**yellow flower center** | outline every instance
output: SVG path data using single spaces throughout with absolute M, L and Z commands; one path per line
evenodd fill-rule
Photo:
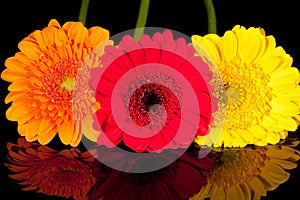
M 264 166 L 266 162 L 269 159 L 266 155 L 266 148 L 262 147 L 257 147 L 256 149 L 248 148 L 238 148 L 226 149 L 221 152 L 216 152 L 216 158 L 214 161 L 216 165 L 213 169 L 204 172 L 211 184 L 215 185 L 222 188 L 226 191 L 232 186 L 241 184 L 248 181 L 253 177 L 257 176 L 261 171 L 260 169 Z
M 244 92 L 241 88 L 237 87 L 231 87 L 227 86 L 226 88 L 225 86 L 226 103 L 227 107 L 233 106 L 238 107 L 243 102 L 244 98 Z
M 221 152 L 220 157 L 220 161 L 223 163 L 229 163 L 235 160 L 237 157 L 234 151 L 226 150 L 228 151 L 225 151 Z
M 271 89 L 268 85 L 270 78 L 269 76 L 262 72 L 261 66 L 257 66 L 250 63 L 241 63 L 237 57 L 234 61 L 222 64 L 219 69 L 222 76 L 222 80 L 225 85 L 226 105 L 226 118 L 224 126 L 226 130 L 233 130 L 246 129 L 252 126 L 259 124 L 262 120 L 264 116 L 268 114 L 271 109 L 270 103 L 272 99 Z

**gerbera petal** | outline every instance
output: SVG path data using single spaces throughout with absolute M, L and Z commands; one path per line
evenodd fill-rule
M 247 184 L 249 184 L 250 187 L 254 189 L 253 190 L 257 193 L 262 196 L 266 196 L 266 191 L 264 186 L 262 182 L 256 177 L 252 178 Z
M 207 55 L 205 54 L 208 53 L 216 64 L 220 63 L 222 59 L 223 55 L 223 50 L 219 49 L 218 46 L 218 45 L 213 44 L 215 43 L 220 44 L 218 43 L 222 44 L 223 42 L 220 37 L 214 34 L 209 34 L 202 38 L 201 36 L 193 35 L 192 37 L 192 41 L 197 53 L 201 56 Z
M 56 19 L 51 19 L 49 23 L 48 22 L 48 27 L 62 28 L 61 27 L 59 23 Z
M 292 162 L 280 159 L 273 158 L 272 161 L 274 163 L 285 169 L 293 169 L 297 167 L 297 164 L 296 163 L 292 163 Z
M 88 30 L 88 32 L 89 36 L 85 42 L 86 45 L 91 47 L 95 47 L 100 44 L 104 41 L 108 39 L 109 37 L 109 31 L 100 27 L 93 27 Z
M 37 140 L 43 143 L 48 142 L 53 138 L 58 129 L 62 132 L 67 132 L 66 129 L 71 128 L 71 134 L 60 136 L 64 143 L 70 143 L 78 145 L 81 139 L 80 134 L 74 135 L 74 125 L 62 123 L 65 120 L 70 120 L 72 109 L 72 100 L 73 84 L 79 68 L 86 56 L 90 53 L 93 48 L 97 46 L 99 41 L 108 39 L 108 31 L 99 27 L 95 27 L 90 29 L 85 28 L 81 22 L 67 22 L 62 28 L 57 21 L 54 19 L 49 22 L 48 26 L 41 30 L 37 30 L 30 34 L 21 41 L 18 46 L 20 50 L 13 57 L 9 58 L 5 61 L 6 68 L 1 74 L 1 78 L 11 83 L 8 89 L 11 92 L 7 95 L 5 103 L 13 103 L 6 113 L 8 119 L 12 121 L 18 121 L 18 130 L 20 134 L 30 141 Z M 95 32 L 101 29 L 103 33 L 97 37 Z M 82 45 L 88 40 L 89 45 Z M 33 133 L 30 129 L 36 130 Z
M 69 39 L 74 41 L 76 45 L 79 44 L 83 44 L 86 39 L 87 39 L 88 33 L 86 28 L 82 26 L 84 25 L 83 24 L 79 22 L 72 23 L 70 22 L 66 22 L 70 24 L 70 25 L 67 32 Z M 61 27 L 64 29 L 65 26 Z
M 205 59 L 209 54 L 216 67 L 219 72 L 224 85 L 226 100 L 226 118 L 220 138 L 223 142 L 217 141 L 213 144 L 228 146 L 238 146 L 242 147 L 248 144 L 264 145 L 268 143 L 273 144 L 286 137 L 285 131 L 295 131 L 299 125 L 293 117 L 300 113 L 300 103 L 297 92 L 299 87 L 299 70 L 292 67 L 292 59 L 290 55 L 286 53 L 282 47 L 276 45 L 274 36 L 266 36 L 263 29 L 251 27 L 247 29 L 239 25 L 235 25 L 232 30 L 227 30 L 221 38 L 215 34 L 208 34 L 204 36 L 193 36 L 192 41 L 198 55 Z M 252 91 L 254 95 L 248 96 Z M 243 134 L 246 130 L 247 135 Z
M 285 130 L 294 131 L 296 130 L 298 126 L 296 122 L 291 118 L 284 117 L 280 115 L 275 115 L 277 116 L 272 116 L 272 117 L 278 124 L 279 122 L 278 127 L 283 129 Z
M 73 120 L 69 120 L 67 121 L 66 121 L 58 127 L 58 133 L 61 140 L 63 144 L 67 145 L 68 143 L 69 145 L 74 135 L 74 122 Z
M 290 145 L 283 143 L 284 144 L 272 145 L 267 145 L 263 147 L 253 146 L 254 147 L 234 148 L 222 148 L 212 149 L 212 154 L 217 158 L 214 162 L 215 166 L 212 170 L 203 172 L 208 179 L 208 181 L 211 185 L 211 189 L 209 192 L 202 190 L 192 199 L 196 200 L 198 195 L 205 196 L 213 200 L 226 199 L 259 199 L 263 196 L 267 196 L 267 191 L 273 190 L 283 183 L 288 180 L 289 176 L 287 169 L 296 166 L 296 162 L 300 159 L 300 153 Z M 295 159 L 293 161 L 289 158 L 296 155 Z M 288 137 L 287 141 L 293 139 Z
M 236 187 L 231 187 L 226 193 L 226 199 L 238 199 L 251 200 L 251 197 L 249 196 L 245 196 L 249 194 L 246 193 L 246 195 L 241 188 L 240 186 L 234 186 Z
M 288 172 L 284 171 L 282 168 L 275 164 L 271 162 L 270 162 L 266 164 L 265 168 L 263 168 L 263 172 L 265 170 L 269 172 L 265 173 L 264 174 L 262 177 L 269 182 L 270 185 L 268 189 L 271 190 L 273 190 L 279 186 L 279 184 L 283 183 L 283 182 L 287 181 L 290 176 Z
M 142 35 L 138 43 L 130 35 L 125 35 L 120 42 L 118 46 L 106 46 L 104 54 L 101 58 L 102 68 L 98 74 L 103 73 L 97 87 L 95 96 L 97 100 L 105 110 L 110 111 L 114 115 L 115 109 L 110 108 L 115 101 L 111 99 L 116 98 L 122 104 L 127 105 L 118 105 L 119 109 L 118 115 L 124 114 L 124 116 L 119 117 L 122 122 L 128 119 L 141 126 L 146 126 L 149 121 L 149 116 L 150 108 L 155 104 L 162 105 L 167 113 L 167 120 L 174 121 L 169 123 L 162 131 L 148 140 L 148 138 L 138 138 L 132 139 L 129 133 L 120 131 L 118 126 L 111 120 L 106 117 L 101 117 L 101 111 L 96 111 L 99 118 L 98 123 L 101 124 L 103 131 L 113 143 L 118 143 L 123 139 L 124 143 L 131 148 L 140 152 L 144 150 L 150 151 L 162 150 L 158 148 L 173 148 L 175 144 L 177 147 L 189 145 L 193 138 L 190 135 L 186 136 L 183 134 L 177 138 L 177 141 L 172 141 L 170 146 L 166 147 L 176 132 L 177 127 L 180 123 L 180 119 L 175 119 L 178 112 L 180 112 L 180 100 L 172 90 L 173 88 L 178 94 L 185 92 L 181 89 L 182 85 L 178 84 L 173 76 L 167 74 L 166 70 L 160 70 L 162 66 L 167 66 L 176 70 L 188 80 L 188 84 L 192 85 L 192 89 L 199 91 L 198 98 L 200 105 L 205 99 L 200 95 L 200 91 L 209 93 L 207 84 L 203 82 L 211 80 L 211 74 L 207 65 L 201 58 L 195 56 L 194 48 L 190 45 L 187 45 L 183 37 L 175 41 L 171 31 L 167 30 L 162 33 L 157 32 L 153 34 L 152 38 L 146 34 Z M 199 117 L 194 126 L 189 126 L 189 130 L 193 129 L 195 133 L 195 126 L 201 125 L 201 128 L 207 129 L 212 109 L 206 108 L 206 104 L 201 106 L 203 116 Z M 123 81 L 124 74 L 133 71 L 133 76 L 118 85 L 118 81 Z M 199 71 L 193 66 L 194 62 L 198 63 L 205 73 L 203 78 Z M 128 118 L 124 109 L 128 105 L 125 101 L 129 100 L 129 110 L 130 118 Z M 97 144 L 106 143 L 100 134 Z M 185 54 L 183 55 L 178 55 L 179 51 Z M 166 82 L 167 89 L 162 83 Z M 112 134 L 115 130 L 118 134 Z M 148 83 L 140 86 L 144 82 Z
M 42 135 L 38 136 L 38 141 L 40 144 L 45 145 L 49 143 L 55 136 L 57 133 L 57 129 L 53 127 L 53 128 L 48 130 L 47 133 Z
M 231 31 L 226 31 L 223 37 L 223 41 L 224 47 L 223 51 L 224 53 L 224 57 L 226 61 L 231 61 L 237 55 L 238 47 L 238 41 L 235 34 Z
M 35 44 L 31 42 L 23 41 L 18 44 L 18 48 L 28 57 L 33 60 L 36 60 L 40 58 L 41 51 L 40 47 L 36 44 Z

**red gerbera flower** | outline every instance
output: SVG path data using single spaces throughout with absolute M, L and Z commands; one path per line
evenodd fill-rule
M 78 148 L 65 149 L 59 152 L 50 148 L 34 142 L 30 143 L 26 142 L 24 138 L 18 138 L 18 144 L 7 143 L 10 163 L 4 163 L 13 174 L 10 174 L 9 177 L 18 181 L 20 185 L 25 186 L 21 189 L 25 191 L 31 190 L 35 190 L 39 193 L 43 193 L 47 195 L 54 195 L 69 198 L 71 197 L 76 200 L 81 200 L 86 199 L 86 194 L 96 181 L 95 177 L 92 176 L 92 164 L 95 159 L 89 152 L 83 152 L 82 154 Z
M 106 46 L 104 50 L 104 54 L 100 59 L 101 63 L 101 67 L 92 69 L 92 82 L 96 88 L 96 100 L 101 104 L 101 109 L 97 111 L 95 115 L 94 128 L 104 132 L 98 138 L 98 144 L 109 146 L 117 146 L 122 140 L 129 147 L 137 152 L 142 152 L 146 151 L 151 152 L 158 151 L 169 148 L 186 148 L 191 144 L 196 135 L 206 135 L 208 132 L 208 127 L 211 121 L 213 109 L 211 104 L 213 97 L 211 96 L 212 88 L 208 83 L 212 77 L 212 73 L 209 69 L 208 65 L 198 56 L 194 56 L 195 52 L 191 45 L 187 45 L 184 38 L 174 39 L 171 31 L 167 30 L 162 33 L 156 33 L 151 37 L 146 34 L 142 35 L 137 43 L 130 35 L 124 36 L 118 46 Z
M 130 173 L 116 170 L 111 168 L 106 165 L 99 162 L 96 164 L 94 175 L 98 180 L 88 193 L 88 200 L 110 200 L 114 199 L 131 200 L 183 200 L 192 197 L 201 190 L 201 189 L 207 182 L 205 176 L 202 175 L 203 170 L 207 170 L 213 167 L 211 154 L 203 158 L 198 158 L 196 149 L 193 149 L 191 153 L 190 149 L 168 166 L 158 170 L 145 173 Z M 117 148 L 112 148 L 108 150 L 103 146 L 96 149 L 97 155 L 103 159 L 109 159 L 109 162 L 115 162 L 121 165 L 135 167 L 135 168 L 142 167 L 137 165 L 146 163 L 135 160 L 126 157 L 126 154 L 122 154 Z M 177 156 L 178 150 L 164 150 L 169 151 L 168 156 L 159 153 L 160 159 L 169 159 L 173 156 Z

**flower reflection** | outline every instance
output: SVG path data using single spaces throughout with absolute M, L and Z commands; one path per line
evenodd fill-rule
M 132 173 L 116 170 L 107 166 L 102 163 L 98 162 L 94 175 L 97 179 L 96 183 L 89 193 L 88 200 L 97 200 L 101 199 L 106 200 L 118 199 L 127 200 L 183 200 L 192 196 L 199 192 L 202 187 L 207 183 L 206 179 L 202 171 L 207 170 L 213 167 L 212 158 L 208 156 L 204 158 L 199 159 L 196 152 L 190 149 L 183 154 L 174 162 L 166 167 L 158 170 L 145 173 Z M 104 147 L 97 147 L 97 151 L 103 160 L 104 155 L 110 155 L 105 158 L 110 159 L 110 162 L 118 162 L 128 166 L 137 167 L 143 167 L 142 164 L 137 161 L 127 157 L 113 148 L 107 150 L 103 154 Z M 169 151 L 168 154 L 160 153 L 160 160 L 165 159 L 169 159 L 168 156 L 179 153 L 177 150 L 164 150 Z M 153 160 L 151 163 L 158 162 Z
M 54 195 L 69 198 L 71 197 L 76 200 L 81 200 L 85 199 L 87 193 L 96 180 L 92 175 L 92 164 L 95 159 L 89 152 L 82 152 L 77 148 L 65 149 L 61 151 L 57 151 L 48 147 L 35 143 L 26 142 L 24 138 L 19 138 L 17 144 L 7 143 L 9 161 L 8 163 L 4 163 L 12 173 L 8 176 L 17 181 L 20 185 L 25 186 L 21 189 L 25 191 L 31 190 L 35 190 L 39 193 L 43 193 L 47 195 Z
M 267 194 L 266 192 L 276 189 L 279 185 L 287 181 L 290 176 L 288 170 L 298 167 L 296 163 L 300 157 L 300 152 L 294 148 L 299 144 L 299 138 L 296 139 L 289 135 L 288 138 L 275 145 L 269 145 L 262 147 L 253 146 L 242 148 L 229 148 L 218 151 L 211 151 L 216 156 L 214 160 L 215 168 L 204 172 L 204 173 L 208 180 L 208 184 L 201 189 L 200 193 L 194 196 L 191 200 L 201 200 L 207 198 L 214 200 L 237 199 L 244 200 L 259 199 Z

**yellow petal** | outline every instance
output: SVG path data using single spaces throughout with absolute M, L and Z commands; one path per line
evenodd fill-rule
M 218 44 L 222 44 L 222 40 L 217 35 L 213 34 L 209 34 L 204 37 L 199 36 L 195 35 L 192 36 L 192 42 L 195 49 L 198 55 L 200 55 L 200 57 L 205 56 L 208 54 L 214 62 L 216 64 L 220 64 L 222 56 L 222 52 L 223 53 Z
M 207 197 L 208 197 L 209 192 L 212 186 L 210 183 L 207 183 L 207 184 L 203 186 L 199 193 L 195 195 L 190 199 L 193 200 L 202 200 L 206 198 Z
M 226 194 L 223 189 L 216 186 L 212 188 L 211 193 L 211 199 L 220 200 L 226 200 Z
M 266 196 L 266 190 L 263 184 L 264 183 L 260 181 L 257 177 L 253 177 L 247 184 L 252 188 L 253 188 L 254 191 L 260 195 L 265 196 Z
M 280 135 L 272 131 L 269 131 L 267 135 L 267 138 L 264 138 L 264 140 L 271 144 L 277 144 L 280 140 Z
M 223 37 L 222 36 L 223 42 L 223 51 L 225 60 L 228 62 L 232 61 L 236 56 L 237 52 L 237 48 L 238 42 L 235 34 L 231 31 L 226 31 Z
M 241 59 L 242 60 L 246 63 L 250 63 L 255 64 L 253 61 L 258 59 L 256 58 L 261 56 L 260 52 L 264 51 L 264 46 L 262 41 L 263 37 L 257 30 L 253 28 L 249 28 L 248 30 L 242 28 L 234 32 L 237 34 L 238 41 L 238 47 L 239 51 L 238 54 Z
M 268 188 L 268 190 L 272 190 L 276 189 L 279 185 L 285 182 L 289 179 L 290 175 L 289 173 L 282 169 L 282 167 L 281 167 L 276 164 L 271 162 L 267 162 L 264 168 L 262 168 L 261 177 L 262 177 L 270 184 Z
M 292 131 L 296 131 L 296 130 L 298 126 L 295 120 L 290 117 L 286 117 L 279 115 L 271 115 L 271 116 L 276 122 L 277 123 L 277 127 L 281 128 L 285 130 Z
M 270 161 L 280 166 L 285 169 L 293 169 L 297 167 L 297 164 L 293 162 L 286 160 L 284 160 L 280 158 L 278 159 L 274 158 Z
M 276 98 L 272 100 L 270 104 L 272 106 L 272 110 L 271 112 L 276 114 L 280 114 L 280 115 L 288 117 L 298 115 L 300 111 L 300 106 L 292 102 L 288 99 L 284 98 Z
M 245 195 L 242 189 L 238 186 L 232 186 L 234 187 L 230 187 L 226 193 L 226 199 L 237 199 L 235 200 L 241 199 L 246 200 L 250 200 L 252 199 L 248 197 L 250 196 L 245 196 Z

